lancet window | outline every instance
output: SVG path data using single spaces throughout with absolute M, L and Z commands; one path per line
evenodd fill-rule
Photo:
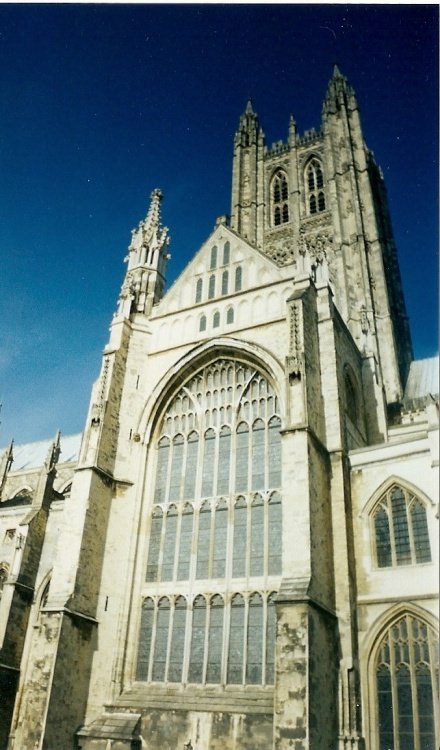
M 232 684 L 271 685 L 274 678 L 275 622 L 274 593 L 254 592 L 245 595 L 238 593 L 227 599 L 219 594 L 212 596 L 199 595 L 189 604 L 184 596 L 164 596 L 160 598 L 146 597 L 142 604 L 140 634 L 137 663 L 136 679 L 145 682 L 180 682 L 218 684 L 225 682 Z
M 138 656 L 137 679 L 145 681 L 231 682 L 258 684 L 273 683 L 275 626 L 273 598 L 259 588 L 263 580 L 275 588 L 280 584 L 282 569 L 281 420 L 277 395 L 270 381 L 255 368 L 237 361 L 219 359 L 193 375 L 170 402 L 163 417 L 155 449 L 155 477 L 149 526 Z M 201 593 L 190 602 L 177 599 L 194 590 Z M 211 580 L 216 580 L 216 597 L 212 598 Z M 174 652 L 168 651 L 173 643 L 178 644 Z
M 391 748 L 401 750 L 436 750 L 435 723 L 438 712 L 438 681 L 436 673 L 436 665 L 438 661 L 438 640 L 433 628 L 421 619 L 409 613 L 405 613 L 388 628 L 382 638 L 378 647 L 374 664 L 376 691 L 375 705 L 377 734 L 376 743 L 377 750 L 387 750 Z
M 431 562 L 431 554 L 426 512 L 426 508 L 424 502 L 411 492 L 398 484 L 395 484 L 385 492 L 376 505 L 372 514 L 376 552 L 377 567 L 387 567 Z
M 326 206 L 323 171 L 322 166 L 319 160 L 313 157 L 308 163 L 306 168 L 305 179 L 308 210 L 309 215 L 321 212 L 325 210 Z
M 274 227 L 289 222 L 289 207 L 288 203 L 289 197 L 288 184 L 286 175 L 282 170 L 278 170 L 273 177 L 271 185 L 272 209 L 272 220 Z

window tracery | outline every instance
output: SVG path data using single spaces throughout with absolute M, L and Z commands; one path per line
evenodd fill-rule
M 137 679 L 144 681 L 180 681 L 217 683 L 230 679 L 238 683 L 264 684 L 273 680 L 273 654 L 275 632 L 270 619 L 273 606 L 266 593 L 251 588 L 271 575 L 277 586 L 281 572 L 281 425 L 278 400 L 271 384 L 259 371 L 238 361 L 220 359 L 194 374 L 171 400 L 163 417 L 156 445 L 154 496 L 151 515 L 146 567 L 144 600 L 140 625 Z M 192 603 L 177 600 L 194 587 L 210 590 L 209 582 L 213 577 L 224 589 L 214 600 L 208 593 L 196 597 Z M 239 597 L 232 604 L 232 595 L 225 596 L 234 579 L 241 579 Z M 164 583 L 163 597 L 157 593 Z M 149 594 L 153 582 L 155 597 Z

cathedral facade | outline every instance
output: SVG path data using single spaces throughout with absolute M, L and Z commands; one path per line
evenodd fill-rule
M 153 750 L 435 750 L 439 742 L 437 663 L 438 386 L 435 360 L 414 361 L 383 177 L 364 141 L 355 93 L 336 66 L 324 98 L 321 129 L 300 134 L 291 118 L 287 140 L 268 147 L 259 120 L 249 101 L 234 138 L 230 217 L 220 216 L 211 235 L 168 291 L 164 290 L 170 238 L 161 221 L 161 191 L 153 190 L 147 216 L 132 233 L 126 273 L 82 435 L 5 449 L 0 468 L 0 749 L 5 750 Z

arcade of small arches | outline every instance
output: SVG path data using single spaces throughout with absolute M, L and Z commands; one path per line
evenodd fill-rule
M 243 278 L 242 266 L 238 265 L 232 270 L 228 268 L 221 268 L 230 264 L 230 242 L 226 241 L 223 246 L 222 259 L 221 265 L 218 264 L 219 247 L 216 245 L 211 246 L 209 267 L 210 275 L 206 280 L 200 275 L 196 282 L 195 297 L 195 303 L 197 304 L 203 301 L 210 300 L 220 296 L 225 296 L 232 292 L 239 292 L 242 290 Z

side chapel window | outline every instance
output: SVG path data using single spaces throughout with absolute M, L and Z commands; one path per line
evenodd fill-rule
M 318 159 L 314 158 L 307 164 L 305 178 L 308 207 L 308 214 L 314 214 L 319 213 L 325 210 L 326 206 L 324 187 L 324 178 L 321 164 Z
M 288 201 L 289 195 L 287 177 L 283 171 L 279 170 L 274 176 L 271 187 L 272 203 L 272 220 L 274 227 L 289 222 L 289 212 Z
M 425 563 L 431 561 L 431 554 L 425 504 L 416 495 L 396 483 L 383 494 L 372 513 L 376 551 L 376 559 L 378 567 L 386 567 Z
M 374 663 L 376 690 L 376 719 L 374 723 L 377 733 L 377 750 L 386 750 L 397 748 L 401 750 L 435 750 L 435 716 L 438 709 L 438 695 L 436 669 L 438 646 L 438 639 L 433 629 L 426 622 L 406 612 L 387 629 L 380 642 Z

